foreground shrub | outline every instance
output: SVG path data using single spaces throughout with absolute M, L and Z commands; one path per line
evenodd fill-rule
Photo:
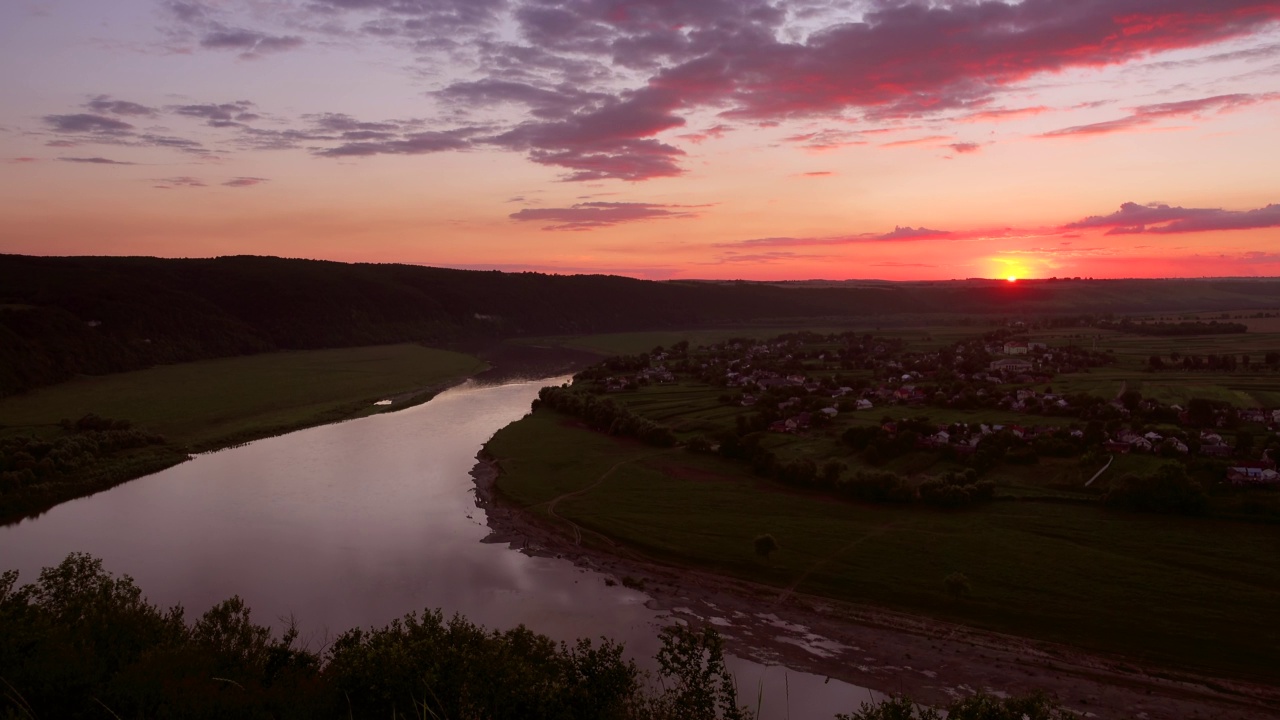
M 739 704 L 734 679 L 726 667 L 722 638 L 712 629 L 693 630 L 675 625 L 662 631 L 655 683 L 623 657 L 623 647 L 610 641 L 561 644 L 521 626 L 507 631 L 489 631 L 457 616 L 446 620 L 439 611 L 409 615 L 382 628 L 342 632 L 323 654 L 296 646 L 297 630 L 289 629 L 277 638 L 267 627 L 253 623 L 249 607 L 237 596 L 218 604 L 188 626 L 181 607 L 163 611 L 146 601 L 132 579 L 104 572 L 100 559 L 73 553 L 57 567 L 44 569 L 35 583 L 18 588 L 16 571 L 0 573 L 0 718 L 206 718 L 319 719 L 458 718 L 472 720 L 753 720 L 753 712 Z M 956 702 L 947 710 L 953 720 L 1061 720 L 1074 717 L 1041 696 L 1001 699 L 979 695 Z M 839 717 L 845 720 L 937 720 L 942 716 L 905 698 L 894 698 Z

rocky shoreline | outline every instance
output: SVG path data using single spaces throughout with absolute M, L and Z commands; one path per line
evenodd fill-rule
M 959 695 L 979 690 L 1016 694 L 1043 691 L 1083 717 L 1176 720 L 1187 718 L 1231 718 L 1259 720 L 1280 716 L 1280 688 L 1146 668 L 1124 659 L 1094 655 L 1081 650 L 808 595 L 656 562 L 603 536 L 598 544 L 578 544 L 581 529 L 567 521 L 540 516 L 504 501 L 497 488 L 501 466 L 482 452 L 471 474 L 475 481 L 476 505 L 485 511 L 490 534 L 484 542 L 504 544 L 527 554 L 564 559 L 601 574 L 601 582 L 624 584 L 647 593 L 649 608 L 694 627 L 713 626 L 724 636 L 728 650 L 740 657 L 834 678 L 884 693 L 906 694 L 923 703 L 941 705 Z

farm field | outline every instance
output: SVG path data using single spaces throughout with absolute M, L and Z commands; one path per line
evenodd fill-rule
M 791 489 L 746 473 L 740 465 L 678 449 L 659 449 L 583 429 L 572 417 L 541 410 L 499 432 L 486 448 L 501 464 L 500 491 L 514 503 L 543 514 L 550 499 L 588 489 L 558 502 L 554 514 L 667 562 L 685 564 L 782 588 L 896 609 L 1188 669 L 1273 682 L 1280 678 L 1280 633 L 1272 615 L 1280 593 L 1280 527 L 1197 518 L 1133 515 L 1080 504 L 1009 500 L 961 510 L 864 504 Z M 957 571 L 972 582 L 972 595 L 959 601 L 947 595 L 942 579 Z M 766 561 L 754 553 L 753 537 L 772 533 L 781 548 Z
M 102 455 L 59 477 L 0 491 L 0 516 L 7 519 L 173 465 L 194 452 L 217 449 L 235 443 L 396 408 L 431 397 L 434 390 L 484 369 L 484 362 L 464 354 L 407 344 L 399 345 L 267 354 L 165 366 L 99 377 L 85 377 L 0 400 L 0 441 L 35 437 L 54 443 L 75 438 L 60 427 L 61 419 L 73 421 L 90 414 L 129 422 L 136 431 L 163 436 L 141 446 Z M 385 407 L 372 404 L 385 398 L 396 402 Z
M 550 336 L 522 339 L 522 343 L 536 345 L 556 345 L 593 352 L 602 355 L 625 355 L 646 353 L 659 346 L 669 346 L 685 340 L 694 346 L 723 342 L 732 338 L 748 338 L 763 339 L 791 332 L 841 333 L 845 332 L 872 333 L 887 324 L 893 327 L 892 334 L 912 341 L 913 347 L 942 347 L 959 339 L 982 333 L 998 326 L 994 323 L 968 325 L 922 324 L 899 326 L 898 323 L 907 321 L 890 318 L 878 322 L 861 319 L 842 325 L 811 325 L 802 323 L 749 325 L 723 328 L 556 336 Z
M 130 420 L 134 425 L 165 435 L 170 441 L 196 448 L 212 447 L 227 438 L 247 436 L 264 429 L 308 425 L 337 413 L 354 414 L 369 410 L 373 401 L 458 379 L 482 369 L 483 364 L 474 357 L 405 343 L 400 345 L 267 354 L 155 367 L 147 370 L 97 377 L 87 377 L 0 400 L 0 424 L 6 431 L 56 425 L 61 418 L 74 419 L 91 412 L 103 417 Z

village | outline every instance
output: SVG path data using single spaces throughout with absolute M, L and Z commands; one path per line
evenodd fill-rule
M 846 427 L 860 429 L 865 440 L 872 427 L 883 444 L 907 433 L 914 449 L 935 451 L 963 463 L 976 454 L 988 438 L 999 438 L 1006 453 L 1035 453 L 1064 458 L 1097 451 L 1107 455 L 1148 454 L 1174 461 L 1212 463 L 1217 480 L 1235 485 L 1280 485 L 1276 464 L 1280 408 L 1245 408 L 1195 398 L 1185 407 L 1142 397 L 1139 392 L 1122 389 L 1112 398 L 1086 392 L 1054 392 L 1053 382 L 1118 363 L 1113 354 L 1092 349 L 1085 340 L 1058 346 L 1017 337 L 1014 330 L 1003 329 L 934 350 L 913 353 L 902 340 L 868 335 L 797 333 L 765 341 L 742 339 L 691 349 L 686 342 L 636 357 L 612 359 L 593 374 L 598 391 L 622 394 L 649 385 L 674 384 L 686 379 L 725 388 L 718 401 L 744 408 L 749 428 L 800 436 Z M 920 422 L 934 409 L 965 417 L 949 422 Z

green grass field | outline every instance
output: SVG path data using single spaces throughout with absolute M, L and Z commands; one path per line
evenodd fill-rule
M 658 346 L 669 347 L 681 341 L 688 341 L 691 346 L 709 345 L 736 338 L 768 339 L 782 334 L 805 331 L 826 334 L 850 332 L 884 334 L 873 322 L 861 319 L 848 325 L 812 326 L 801 323 L 789 324 L 776 323 L 710 329 L 634 332 L 571 336 L 550 336 L 524 339 L 520 341 L 527 344 L 560 346 L 588 351 L 603 355 L 630 355 L 646 353 Z M 893 328 L 889 334 L 906 339 L 916 349 L 931 349 L 946 346 L 960 339 L 991 330 L 997 326 L 920 325 Z
M 93 493 L 181 462 L 192 452 L 204 451 L 311 426 L 396 409 L 430 397 L 432 390 L 482 370 L 484 362 L 467 355 L 407 344 L 401 345 L 269 354 L 158 367 L 136 372 L 83 378 L 0 400 L 0 436 L 20 443 L 23 436 L 55 441 L 69 439 L 58 425 L 61 419 L 75 420 L 91 413 L 105 418 L 130 421 L 135 428 L 164 436 L 164 442 L 100 455 L 70 471 L 7 489 L 0 497 L 0 521 L 12 521 L 70 499 Z M 375 406 L 375 401 L 393 399 L 391 405 Z
M 465 377 L 483 368 L 483 364 L 471 356 L 409 344 L 401 345 L 268 354 L 156 367 L 141 371 L 96 377 L 87 377 L 0 400 L 0 425 L 7 430 L 52 427 L 62 418 L 75 419 L 92 412 L 104 417 L 131 420 L 135 425 L 165 435 L 171 442 L 196 447 L 216 446 L 223 438 L 241 438 L 258 430 L 306 425 L 338 413 L 354 414 L 371 409 L 374 401 Z
M 659 558 L 785 588 L 803 578 L 796 590 L 936 617 L 1199 671 L 1274 681 L 1280 678 L 1280 627 L 1273 616 L 1280 598 L 1280 527 L 1211 520 L 1122 514 L 1087 505 L 1007 501 L 963 511 L 861 504 L 793 491 L 751 476 L 717 458 L 649 447 L 581 429 L 571 418 L 543 410 L 499 432 L 487 446 L 504 469 L 498 487 L 510 500 L 538 511 L 551 498 L 589 486 L 615 464 L 622 463 L 597 488 L 557 503 L 556 514 Z M 957 602 L 946 594 L 942 578 L 957 570 L 972 580 L 973 596 Z M 766 561 L 754 555 L 752 538 L 767 531 L 776 537 L 782 549 Z

